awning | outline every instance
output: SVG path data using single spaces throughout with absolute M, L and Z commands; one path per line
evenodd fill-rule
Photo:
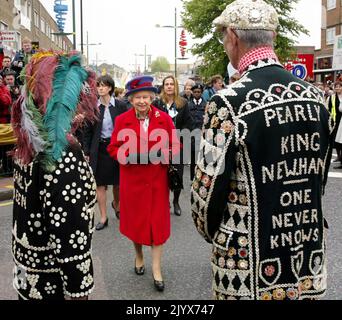
M 326 73 L 331 72 L 331 73 L 336 71 L 340 71 L 339 70 L 329 69 L 317 69 L 319 70 L 314 70 L 314 73 Z

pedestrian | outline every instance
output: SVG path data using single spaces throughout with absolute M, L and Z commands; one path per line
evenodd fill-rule
M 193 122 L 193 126 L 191 142 L 191 157 L 190 174 L 190 178 L 192 182 L 195 175 L 195 168 L 197 160 L 199 148 L 200 148 L 200 143 L 202 134 L 202 129 L 204 120 L 204 116 L 207 103 L 203 100 L 202 96 L 204 88 L 201 84 L 195 84 L 192 88 L 192 93 L 193 99 L 189 102 L 189 106 L 190 112 Z
M 238 70 L 237 70 L 233 67 L 231 63 L 228 64 L 227 72 L 228 70 L 229 84 L 230 85 L 234 83 L 239 80 L 240 80 L 240 76 Z
M 341 162 L 342 164 L 342 145 L 337 142 L 336 141 L 336 137 L 339 126 L 341 121 L 342 115 L 342 83 L 340 82 L 336 82 L 334 88 L 334 94 L 331 95 L 328 99 L 328 109 L 330 112 L 335 122 L 335 128 L 333 134 L 333 139 L 335 142 L 334 148 L 336 149 L 337 157 L 334 161 L 335 162 Z
M 16 80 L 20 86 L 21 84 L 22 86 L 22 81 L 20 78 L 21 72 L 23 69 L 28 63 L 32 56 L 35 52 L 32 47 L 32 41 L 30 38 L 26 37 L 22 40 L 22 50 L 18 51 L 15 56 L 12 63 L 11 69 L 13 69 L 16 73 Z
M 163 80 L 161 93 L 159 98 L 153 101 L 152 105 L 161 110 L 167 113 L 172 118 L 176 128 L 180 133 L 182 130 L 186 130 L 192 131 L 193 123 L 187 101 L 179 95 L 179 85 L 177 79 L 173 76 L 168 76 Z M 174 197 L 173 201 L 174 209 L 174 214 L 181 217 L 182 210 L 179 204 L 179 200 L 181 193 L 182 189 L 178 189 L 173 191 Z M 182 152 L 179 160 L 180 164 L 175 164 L 175 166 L 181 179 L 181 183 L 183 186 L 183 180 L 184 164 L 186 161 Z M 182 139 L 180 143 L 183 143 Z
M 115 83 L 111 76 L 105 75 L 97 78 L 97 88 L 99 99 L 97 104 L 100 114 L 99 119 L 92 125 L 86 127 L 84 138 L 84 147 L 85 153 L 89 158 L 90 164 L 94 173 L 97 185 L 97 198 L 101 216 L 100 220 L 95 229 L 99 231 L 108 226 L 107 205 L 107 192 L 108 186 L 113 186 L 113 196 L 112 207 L 115 211 L 118 220 L 120 216 L 119 191 L 119 166 L 118 162 L 112 159 L 108 153 L 107 149 L 114 129 L 115 118 L 119 115 L 127 111 L 125 103 L 114 98 Z
M 289 300 L 318 299 L 324 296 L 327 287 L 326 240 L 325 222 L 322 207 L 322 197 L 327 179 L 330 162 L 333 121 L 324 105 L 323 94 L 313 86 L 297 78 L 283 68 L 273 49 L 278 23 L 278 15 L 275 9 L 262 0 L 236 0 L 230 4 L 214 22 L 233 67 L 239 70 L 242 79 L 213 97 L 209 104 L 204 123 L 205 130 L 201 152 L 192 189 L 192 215 L 199 233 L 213 246 L 212 259 L 213 291 L 215 300 Z
M 184 86 L 184 90 L 181 94 L 181 96 L 189 102 L 191 101 L 192 97 L 192 90 L 193 86 L 197 83 L 191 79 L 189 79 L 185 82 Z
M 220 75 L 216 75 L 211 78 L 211 79 L 209 87 L 206 89 L 205 90 L 203 94 L 203 98 L 207 103 L 211 98 L 211 97 L 223 89 L 224 85 L 223 77 Z
M 12 102 L 11 95 L 9 90 L 5 82 L 4 81 L 2 76 L 0 76 L 0 124 L 7 124 L 11 122 L 11 114 L 10 109 Z
M 4 74 L 8 72 L 10 69 L 11 71 L 11 59 L 8 55 L 4 56 L 2 62 L 0 72 L 0 76 L 1 74 L 4 78 Z
M 152 271 L 155 288 L 159 291 L 164 291 L 165 285 L 161 270 L 161 262 L 163 246 L 170 237 L 170 218 L 168 172 L 169 154 L 179 152 L 179 145 L 172 120 L 168 115 L 151 105 L 157 91 L 153 84 L 153 78 L 149 76 L 141 76 L 131 80 L 126 86 L 127 91 L 126 95 L 129 99 L 133 108 L 116 119 L 114 132 L 108 150 L 111 156 L 119 161 L 121 173 L 120 182 L 120 196 L 121 210 L 120 229 L 121 233 L 133 241 L 136 254 L 134 270 L 139 277 L 145 273 L 145 266 L 142 246 L 152 246 Z M 157 159 L 153 156 L 154 152 Z
M 116 99 L 121 100 L 119 101 L 124 101 L 125 97 L 125 89 L 123 88 L 115 88 L 115 92 L 114 94 Z
M 8 88 L 4 82 L 2 77 L 0 74 L 0 125 L 9 125 L 11 122 L 11 111 L 12 101 L 11 94 Z M 14 147 L 11 145 L 5 144 L 7 145 L 0 145 L 0 155 L 1 165 L 2 171 L 4 175 L 11 175 L 13 170 L 12 166 L 12 162 L 8 154 L 8 152 Z
M 94 287 L 94 278 L 91 248 L 94 225 L 94 208 L 96 201 L 96 185 L 92 172 L 76 139 L 71 133 L 78 128 L 73 127 L 73 119 L 76 114 L 85 113 L 89 121 L 94 121 L 97 115 L 93 105 L 96 100 L 96 88 L 91 86 L 88 80 L 93 76 L 81 66 L 81 55 L 50 52 L 38 53 L 29 63 L 24 81 L 26 89 L 13 108 L 12 125 L 18 141 L 14 154 L 14 190 L 12 252 L 15 265 L 13 285 L 21 300 L 87 300 Z
M 16 75 L 14 71 L 9 69 L 4 73 L 4 81 L 6 85 L 10 92 L 12 100 L 12 104 L 14 104 L 17 99 L 19 98 L 20 94 L 20 86 L 16 84 L 15 77 Z

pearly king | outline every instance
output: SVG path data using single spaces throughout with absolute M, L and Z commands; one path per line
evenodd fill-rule
M 259 47 L 251 50 L 242 58 L 239 64 L 241 79 L 212 98 L 205 117 L 204 134 L 201 144 L 201 154 L 196 170 L 196 176 L 192 188 L 192 216 L 199 232 L 213 247 L 212 259 L 214 299 L 225 299 L 277 300 L 316 299 L 322 297 L 326 290 L 326 233 L 324 215 L 322 211 L 322 196 L 327 179 L 331 154 L 331 133 L 333 129 L 333 121 L 325 107 L 322 95 L 316 88 L 296 78 L 281 66 L 272 48 L 268 47 Z M 274 9 L 261 0 L 236 0 L 214 22 L 218 28 L 227 27 L 234 29 L 275 31 L 279 20 Z

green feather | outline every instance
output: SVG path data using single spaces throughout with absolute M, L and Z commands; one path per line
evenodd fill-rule
M 68 144 L 67 135 L 70 132 L 73 119 L 76 111 L 83 82 L 87 79 L 88 75 L 86 70 L 81 67 L 80 63 L 81 59 L 80 56 L 73 56 L 71 57 L 61 56 L 59 63 L 54 76 L 53 87 L 53 94 L 49 101 L 48 101 L 46 113 L 44 117 L 44 123 L 48 133 L 48 139 L 51 144 L 51 147 L 47 149 L 46 158 L 46 162 L 49 163 L 54 162 L 60 159 Z

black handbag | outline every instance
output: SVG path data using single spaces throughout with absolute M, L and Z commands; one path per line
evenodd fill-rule
M 168 170 L 169 188 L 172 191 L 179 190 L 183 188 L 182 181 L 176 166 L 170 164 Z

